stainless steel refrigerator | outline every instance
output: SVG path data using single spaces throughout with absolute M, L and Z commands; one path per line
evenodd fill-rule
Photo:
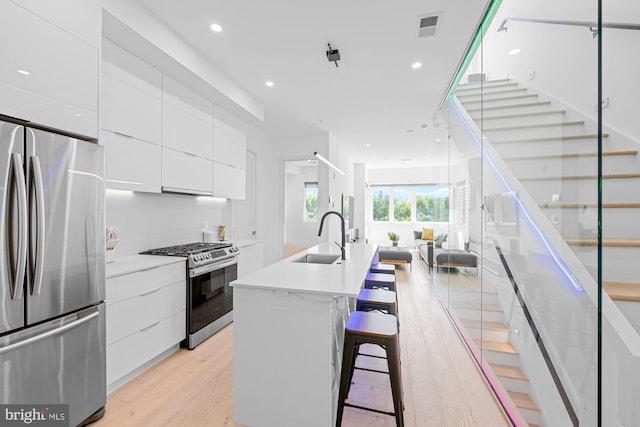
M 0 121 L 0 404 L 37 405 L 69 404 L 68 422 L 70 426 L 78 425 L 95 413 L 100 414 L 106 402 L 105 342 L 105 230 L 104 157 L 102 148 L 98 144 L 36 128 L 20 122 Z

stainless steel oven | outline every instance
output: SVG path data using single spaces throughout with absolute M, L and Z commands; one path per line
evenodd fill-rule
M 149 250 L 141 253 L 149 255 L 178 256 L 186 258 L 187 278 L 186 302 L 187 324 L 186 337 L 181 346 L 192 349 L 225 326 L 233 321 L 233 292 L 230 283 L 237 278 L 237 260 L 239 253 L 239 249 L 231 243 L 224 242 L 212 243 L 197 242 L 186 244 Z
M 187 323 L 188 333 L 186 345 L 191 349 L 222 328 L 233 321 L 233 290 L 230 283 L 237 278 L 237 257 L 229 259 L 199 267 L 189 269 L 187 308 Z

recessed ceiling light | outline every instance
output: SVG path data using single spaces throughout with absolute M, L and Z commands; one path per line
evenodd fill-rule
M 430 155 L 426 155 L 426 156 L 424 157 L 428 159 L 432 157 Z
M 371 147 L 371 144 L 368 143 L 364 145 L 367 147 Z
M 412 129 L 407 129 L 405 132 L 408 134 L 409 134 L 416 132 Z
M 422 124 L 421 127 L 422 129 L 426 129 L 428 126 L 428 124 Z
M 26 71 L 27 70 L 18 69 L 18 73 L 25 75 L 30 75 L 30 72 Z
M 220 32 L 222 31 L 222 27 L 218 24 L 211 24 L 210 28 L 215 32 Z
M 77 117 L 82 117 L 82 114 L 76 113 L 73 115 Z
M 435 142 L 439 142 L 442 140 L 439 138 L 435 140 Z
M 418 69 L 422 67 L 422 63 L 420 62 L 415 62 L 410 66 L 414 69 Z
M 267 81 L 266 80 L 265 85 L 269 87 L 273 87 L 274 86 L 274 82 L 272 81 Z
M 522 51 L 518 48 L 512 50 L 507 54 L 511 55 L 515 55 L 521 52 Z

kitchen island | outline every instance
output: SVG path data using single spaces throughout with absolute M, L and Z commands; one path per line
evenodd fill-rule
M 343 343 L 344 324 L 359 292 L 371 262 L 377 261 L 377 245 L 360 243 L 347 244 L 346 261 L 340 260 L 340 249 L 334 243 L 323 243 L 232 282 L 234 298 L 234 421 L 255 427 L 286 426 L 320 426 L 327 427 L 335 425 L 335 419 Z M 338 258 L 331 263 L 330 254 Z

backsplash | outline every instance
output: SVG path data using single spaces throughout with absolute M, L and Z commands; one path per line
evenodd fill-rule
M 198 241 L 202 241 L 201 221 L 208 221 L 209 228 L 217 230 L 219 224 L 229 224 L 229 201 L 209 198 L 175 194 L 165 194 L 114 192 L 108 191 L 107 195 L 106 226 L 118 226 L 120 233 L 115 258 L 137 254 L 143 250 Z

